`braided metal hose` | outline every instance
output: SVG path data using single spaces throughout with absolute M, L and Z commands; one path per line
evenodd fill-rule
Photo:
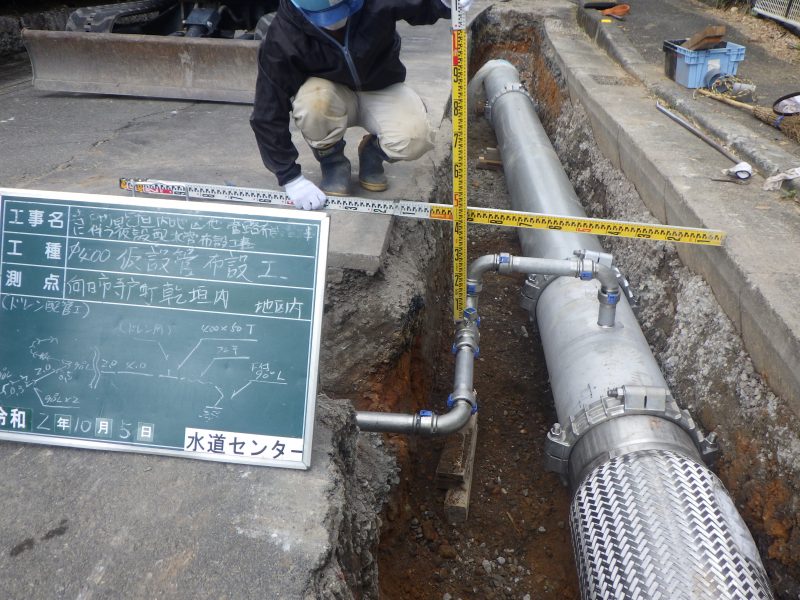
M 648 450 L 613 458 L 592 470 L 577 488 L 571 506 L 571 528 L 583 599 L 667 600 L 772 599 L 770 586 L 751 536 L 719 479 L 704 465 L 676 452 Z

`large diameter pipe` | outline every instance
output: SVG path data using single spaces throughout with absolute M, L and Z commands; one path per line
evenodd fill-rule
M 607 395 L 609 389 L 624 385 L 666 388 L 665 380 L 633 313 L 624 299 L 618 303 L 615 328 L 596 328 L 594 319 L 596 288 L 592 289 L 586 283 L 562 277 L 554 280 L 544 289 L 537 302 L 536 315 L 549 372 L 558 420 L 562 427 L 567 427 L 575 416 Z M 506 61 L 491 61 L 481 70 L 487 98 L 492 102 L 489 112 L 502 157 L 505 176 L 514 210 L 585 218 L 585 213 L 535 111 L 528 95 L 519 91 L 519 76 L 515 67 Z M 525 256 L 557 258 L 571 257 L 576 249 L 583 248 L 596 252 L 603 252 L 596 236 L 566 232 L 519 229 L 519 236 Z M 630 433 L 649 440 L 652 436 L 646 424 L 643 430 Z M 582 472 L 585 464 L 571 466 L 571 472 Z M 590 461 L 594 458 L 580 456 Z
M 559 420 L 547 438 L 565 453 L 560 457 L 574 489 L 570 520 L 583 599 L 717 599 L 772 598 L 768 580 L 749 532 L 722 484 L 700 460 L 698 437 L 689 435 L 691 418 L 676 409 L 656 362 L 625 299 L 620 300 L 614 328 L 599 328 L 593 317 L 595 284 L 561 278 L 551 281 L 539 296 L 535 309 Z M 514 210 L 581 217 L 585 215 L 514 68 L 506 61 L 489 61 L 472 80 L 484 82 L 490 118 L 496 134 Z M 600 251 L 599 243 L 588 235 L 519 229 L 524 254 L 537 257 L 568 258 L 577 247 Z
M 487 97 L 491 103 L 489 114 L 499 143 L 507 186 L 514 203 L 520 206 L 539 205 L 546 208 L 548 214 L 579 217 L 583 219 L 586 215 L 538 118 L 527 95 L 521 92 L 517 69 L 508 61 L 494 60 L 485 72 L 485 77 L 474 78 L 483 80 Z M 587 234 L 518 229 L 524 256 L 544 258 L 571 258 L 574 250 L 581 249 L 603 252 L 595 236 Z
M 632 310 L 625 300 L 617 304 L 616 326 L 610 329 L 595 326 L 597 301 L 590 284 L 562 277 L 550 283 L 541 294 L 537 308 L 537 322 L 547 364 L 559 422 L 564 426 L 583 409 L 607 396 L 608 390 L 623 385 L 634 385 L 665 389 L 667 385 Z

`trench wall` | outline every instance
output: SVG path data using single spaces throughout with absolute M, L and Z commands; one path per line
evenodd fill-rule
M 640 294 L 639 321 L 675 397 L 708 430 L 718 433 L 722 456 L 715 469 L 729 489 L 756 540 L 778 596 L 797 599 L 800 588 L 800 529 L 798 521 L 800 498 L 800 432 L 787 399 L 778 397 L 755 367 L 731 319 L 724 312 L 709 285 L 682 263 L 674 243 L 605 238 L 601 241 Z M 632 221 L 656 222 L 624 173 L 614 167 L 595 144 L 592 117 L 578 93 L 568 87 L 562 61 L 549 41 L 544 23 L 517 12 L 488 10 L 474 24 L 475 70 L 488 58 L 506 58 L 517 66 L 566 170 L 589 216 Z M 496 56 L 498 48 L 507 56 Z

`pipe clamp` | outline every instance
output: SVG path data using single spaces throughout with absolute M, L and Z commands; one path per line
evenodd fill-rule
M 545 461 L 547 469 L 566 476 L 569 470 L 569 458 L 572 450 L 580 439 L 593 427 L 609 420 L 630 415 L 648 415 L 661 417 L 678 425 L 690 436 L 705 462 L 713 462 L 718 452 L 714 433 L 705 436 L 687 411 L 680 408 L 668 389 L 659 387 L 627 385 L 609 390 L 607 396 L 586 406 L 578 413 L 570 417 L 568 424 L 553 428 L 548 432 L 545 447 Z
M 446 404 L 448 409 L 452 409 L 456 402 L 457 401 L 464 401 L 470 404 L 472 408 L 470 414 L 476 414 L 478 411 L 478 407 L 477 394 L 473 389 L 473 395 L 470 397 L 461 396 L 455 399 L 452 394 L 449 395 Z
M 535 106 L 535 102 L 523 84 L 518 82 L 512 82 L 505 85 L 496 93 L 491 98 L 486 101 L 485 108 L 485 115 L 488 121 L 491 122 L 491 113 L 494 105 L 499 98 L 506 94 L 513 92 L 518 92 L 524 94 Z

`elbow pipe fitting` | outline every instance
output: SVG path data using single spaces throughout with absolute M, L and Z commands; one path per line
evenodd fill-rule
M 620 286 L 614 269 L 598 262 L 594 264 L 597 277 L 601 284 L 601 287 L 598 293 L 599 308 L 597 325 L 606 328 L 614 328 L 616 317 L 616 307 L 619 302 L 621 294 Z
M 356 423 L 361 431 L 426 435 L 429 436 L 446 435 L 457 432 L 466 425 L 474 411 L 473 405 L 469 401 L 460 398 L 453 400 L 451 410 L 442 415 L 437 415 L 430 411 L 421 411 L 415 414 L 406 414 L 360 411 L 356 412 Z
M 616 320 L 616 306 L 620 299 L 621 291 L 616 272 L 611 265 L 612 261 L 610 255 L 600 256 L 598 252 L 591 255 L 597 261 L 587 258 L 587 250 L 575 251 L 576 259 L 551 259 L 513 256 L 507 253 L 486 255 L 474 260 L 470 265 L 468 271 L 468 294 L 476 297 L 482 287 L 482 277 L 485 272 L 494 271 L 503 274 L 515 272 L 530 274 L 557 276 L 573 276 L 585 281 L 596 279 L 602 284 L 598 294 L 599 307 L 597 325 L 604 328 L 613 328 Z

